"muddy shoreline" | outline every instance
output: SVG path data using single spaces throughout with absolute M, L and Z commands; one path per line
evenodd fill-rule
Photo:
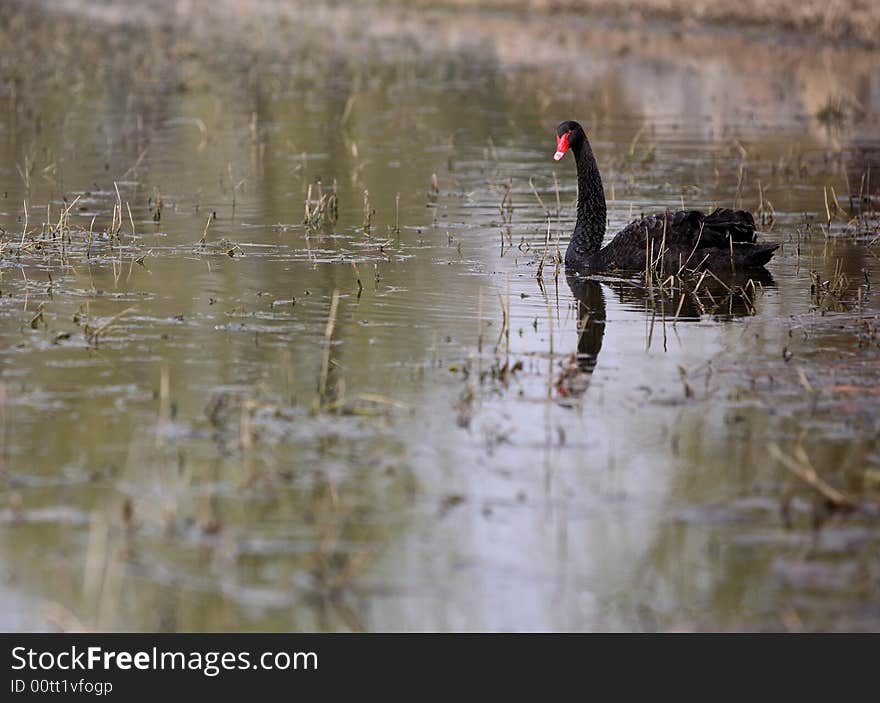
M 657 29 L 677 33 L 689 33 L 700 28 L 706 28 L 792 35 L 803 41 L 812 43 L 855 44 L 876 48 L 880 45 L 880 6 L 865 0 L 836 0 L 832 2 L 780 0 L 747 0 L 735 3 L 723 3 L 704 0 L 694 2 L 683 0 L 484 0 L 478 4 L 470 0 L 444 0 L 440 3 L 416 0 L 405 4 L 411 7 L 430 7 L 445 6 L 468 10 L 476 8 L 552 14 L 561 13 L 584 15 L 646 28 L 660 21 L 669 25 Z
M 120 8 L 107 0 L 71 0 L 26 2 L 11 0 L 23 6 L 42 5 L 53 11 L 69 12 L 105 24 L 140 24 L 178 26 L 184 22 L 192 28 L 207 28 L 222 20 L 249 29 L 280 20 L 324 24 L 330 34 L 337 34 L 336 22 L 370 15 L 370 22 L 354 21 L 359 33 L 369 37 L 388 22 L 411 21 L 414 16 L 424 21 L 421 38 L 430 42 L 438 23 L 466 24 L 481 35 L 489 28 L 517 24 L 549 25 L 576 37 L 579 21 L 595 28 L 641 33 L 655 41 L 664 37 L 687 42 L 710 35 L 715 38 L 732 36 L 756 45 L 859 48 L 873 50 L 880 48 L 880 5 L 864 0 L 807 1 L 779 0 L 747 0 L 738 3 L 688 2 L 681 0 L 486 0 L 477 4 L 472 0 L 408 0 L 356 0 L 321 4 L 275 0 L 220 0 L 211 3 L 200 0 L 146 0 L 136 6 Z M 551 32 L 545 31 L 528 44 L 529 52 L 542 51 Z
M 545 78 L 558 86 L 567 83 L 572 96 L 590 91 L 597 73 L 614 70 L 632 58 L 692 74 L 712 99 L 754 111 L 757 121 L 774 121 L 791 108 L 778 97 L 787 91 L 797 95 L 797 111 L 810 115 L 809 131 L 822 134 L 834 151 L 840 148 L 836 135 L 828 133 L 827 125 L 844 121 L 856 125 L 860 141 L 873 140 L 877 130 L 871 77 L 875 71 L 877 52 L 853 35 L 839 41 L 826 41 L 830 35 L 809 31 L 792 31 L 790 26 L 772 22 L 737 25 L 691 19 L 683 23 L 665 17 L 649 23 L 629 13 L 604 14 L 601 7 L 624 7 L 610 0 L 595 0 L 596 18 L 574 11 L 574 2 L 551 3 L 534 0 L 496 0 L 488 10 L 454 8 L 466 0 L 450 0 L 429 8 L 422 0 L 406 5 L 395 1 L 365 2 L 360 0 L 316 6 L 305 3 L 264 0 L 202 2 L 198 0 L 147 0 L 134 8 L 122 8 L 107 0 L 67 0 L 30 3 L 13 0 L 25 16 L 42 12 L 45 18 L 67 15 L 105 27 L 134 27 L 167 32 L 190 52 L 207 58 L 222 46 L 232 46 L 250 56 L 292 56 L 301 42 L 290 41 L 302 28 L 311 28 L 310 34 L 341 55 L 363 59 L 400 51 L 436 55 L 484 55 L 510 72 L 538 69 Z M 630 97 L 648 114 L 655 109 L 655 91 L 645 85 Z M 767 76 L 787 73 L 787 85 L 772 85 Z M 683 103 L 678 109 L 683 115 L 690 107 Z M 769 2 L 768 7 L 780 8 L 780 2 Z M 524 12 L 539 7 L 547 11 Z

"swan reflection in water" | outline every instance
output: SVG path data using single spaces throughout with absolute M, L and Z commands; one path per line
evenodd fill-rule
M 619 279 L 602 281 L 574 273 L 566 274 L 567 281 L 576 301 L 578 325 L 577 350 L 564 361 L 555 382 L 557 400 L 564 405 L 574 404 L 586 391 L 602 347 L 606 323 L 605 288 L 609 290 L 629 309 L 640 303 L 644 305 L 644 313 L 660 324 L 679 322 L 697 321 L 707 315 L 718 321 L 723 321 L 755 314 L 756 299 L 763 289 L 774 286 L 772 275 L 765 269 L 718 277 L 704 276 L 682 287 L 646 287 L 642 281 Z

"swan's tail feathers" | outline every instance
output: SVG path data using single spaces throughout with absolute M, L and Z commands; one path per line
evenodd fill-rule
M 755 220 L 749 211 L 719 208 L 704 216 L 701 223 L 702 229 L 702 237 L 707 246 L 715 247 L 722 250 L 721 258 L 725 249 L 731 247 L 731 242 L 736 245 L 732 247 L 735 266 L 739 269 L 755 269 L 764 267 L 771 259 L 779 244 L 757 244 Z
M 703 218 L 702 226 L 706 230 L 720 234 L 726 238 L 730 237 L 735 243 L 754 243 L 756 239 L 756 228 L 754 219 L 751 213 L 747 211 L 724 208 L 719 208 Z
M 765 245 L 754 245 L 746 248 L 743 254 L 742 268 L 757 268 L 765 266 L 771 259 L 779 244 L 767 244 Z

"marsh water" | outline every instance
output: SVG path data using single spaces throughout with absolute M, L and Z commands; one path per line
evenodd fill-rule
M 877 288 L 880 283 L 871 197 L 880 182 L 880 81 L 876 54 L 719 32 L 643 31 L 571 17 L 564 35 L 550 19 L 358 9 L 284 8 L 257 2 L 248 14 L 216 4 L 216 17 L 162 9 L 160 2 L 117 13 L 108 2 L 68 2 L 54 8 L 14 3 L 0 10 L 0 275 L 0 584 L 2 629 L 219 630 L 463 630 L 878 629 L 880 625 Z M 576 188 L 571 161 L 553 162 L 555 123 L 572 117 L 585 123 L 603 172 L 612 233 L 640 213 L 678 207 L 742 206 L 758 214 L 762 241 L 782 243 L 767 276 L 709 286 L 698 296 L 659 288 L 641 276 L 569 282 L 555 260 L 571 229 Z M 856 508 L 838 511 L 804 476 L 809 467 Z

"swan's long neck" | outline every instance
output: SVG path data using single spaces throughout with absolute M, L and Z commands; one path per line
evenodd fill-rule
M 582 259 L 600 250 L 606 229 L 606 204 L 603 186 L 596 161 L 588 141 L 585 137 L 577 150 L 573 150 L 577 169 L 578 190 L 577 217 L 575 227 L 565 261 Z

